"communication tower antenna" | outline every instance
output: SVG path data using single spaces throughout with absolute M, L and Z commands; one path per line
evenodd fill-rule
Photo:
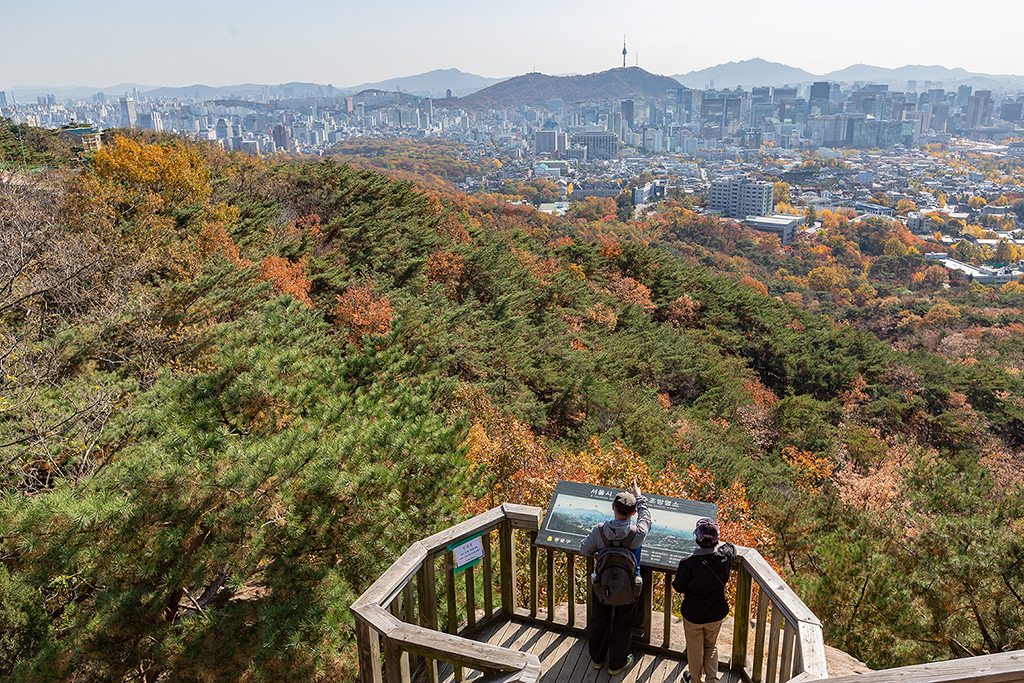
M 626 37 L 624 33 L 623 46 L 622 54 L 623 58 L 623 67 L 625 70 L 626 66 L 626 58 L 627 54 L 626 43 Z

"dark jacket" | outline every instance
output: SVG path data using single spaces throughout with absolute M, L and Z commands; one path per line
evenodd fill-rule
M 683 618 L 692 623 L 699 624 L 710 623 L 724 619 L 729 614 L 729 606 L 725 596 L 725 585 L 728 581 L 731 568 L 736 556 L 734 544 L 720 542 L 713 548 L 698 548 L 688 557 L 681 560 L 672 583 L 674 591 L 683 595 L 681 614 Z

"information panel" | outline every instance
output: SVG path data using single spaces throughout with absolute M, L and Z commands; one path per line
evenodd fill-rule
M 549 502 L 544 520 L 536 542 L 541 546 L 578 551 L 581 543 L 595 525 L 613 519 L 612 504 L 616 494 L 623 489 L 563 481 L 559 481 Z M 640 564 L 661 569 L 675 570 L 681 558 L 689 556 L 695 547 L 693 532 L 697 520 L 703 517 L 717 519 L 717 505 L 644 493 L 653 519 L 652 531 L 644 541 Z

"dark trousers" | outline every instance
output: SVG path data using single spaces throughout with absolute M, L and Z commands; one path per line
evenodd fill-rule
M 604 605 L 592 596 L 592 607 L 588 615 L 589 649 L 591 659 L 595 662 L 604 662 L 607 654 L 609 668 L 613 670 L 622 668 L 626 664 L 631 648 L 632 629 L 635 622 L 639 599 L 628 605 L 615 607 Z

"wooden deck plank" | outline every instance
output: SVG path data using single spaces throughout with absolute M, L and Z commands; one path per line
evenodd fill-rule
M 502 646 L 515 651 L 524 652 L 531 652 L 531 648 L 535 646 L 544 636 L 549 630 L 534 624 L 529 624 L 525 630 L 521 631 L 514 641 L 509 646 Z
M 674 670 L 677 664 L 676 660 L 665 658 L 661 658 L 652 672 L 650 680 L 651 683 L 677 683 L 678 678 L 669 678 L 670 671 Z M 682 669 L 680 669 L 678 674 L 681 678 L 682 673 Z
M 563 672 L 572 672 L 581 657 L 587 657 L 587 651 L 586 640 L 563 634 L 558 646 L 549 658 L 541 663 L 543 672 L 542 683 L 557 683 L 562 680 L 569 680 L 562 677 Z
M 513 646 L 520 638 L 529 633 L 534 626 L 528 623 L 514 620 L 510 620 L 509 627 L 502 635 L 500 641 L 492 643 L 505 648 L 514 649 Z
M 687 663 L 685 658 L 678 660 L 666 659 L 666 666 L 664 670 L 664 683 L 679 683 L 683 681 L 683 673 Z
M 682 675 L 686 664 L 685 659 L 639 650 L 634 651 L 635 663 L 625 674 L 610 676 L 606 665 L 599 671 L 592 668 L 586 638 L 560 630 L 548 629 L 543 625 L 514 619 L 509 619 L 490 626 L 475 637 L 482 642 L 535 655 L 541 660 L 541 683 L 682 683 Z M 449 664 L 440 664 L 439 669 L 439 683 L 454 683 L 454 667 Z M 720 683 L 743 683 L 740 679 L 728 672 L 720 672 Z M 471 681 L 483 675 L 479 672 L 466 670 L 466 680 Z
M 622 679 L 623 683 L 646 683 L 650 678 L 651 673 L 656 669 L 659 663 L 659 658 L 655 655 L 651 653 L 647 653 L 635 652 L 634 656 L 636 660 L 631 668 L 625 672 Z
M 573 683 L 595 683 L 598 677 L 598 672 L 592 668 L 587 642 L 585 638 L 580 638 L 583 644 L 580 656 L 574 668 L 570 672 L 566 672 L 564 666 L 558 682 L 569 681 Z M 602 672 L 606 671 L 602 668 Z
M 506 642 L 511 642 L 515 636 L 511 635 L 522 625 L 515 621 L 510 619 L 505 619 L 501 624 L 500 628 L 496 630 L 488 636 L 487 643 L 494 645 L 504 647 Z
M 530 652 L 537 655 L 541 662 L 542 672 L 549 668 L 553 660 L 551 659 L 552 655 L 564 638 L 564 634 L 553 630 L 548 630 L 543 637 L 531 648 Z

